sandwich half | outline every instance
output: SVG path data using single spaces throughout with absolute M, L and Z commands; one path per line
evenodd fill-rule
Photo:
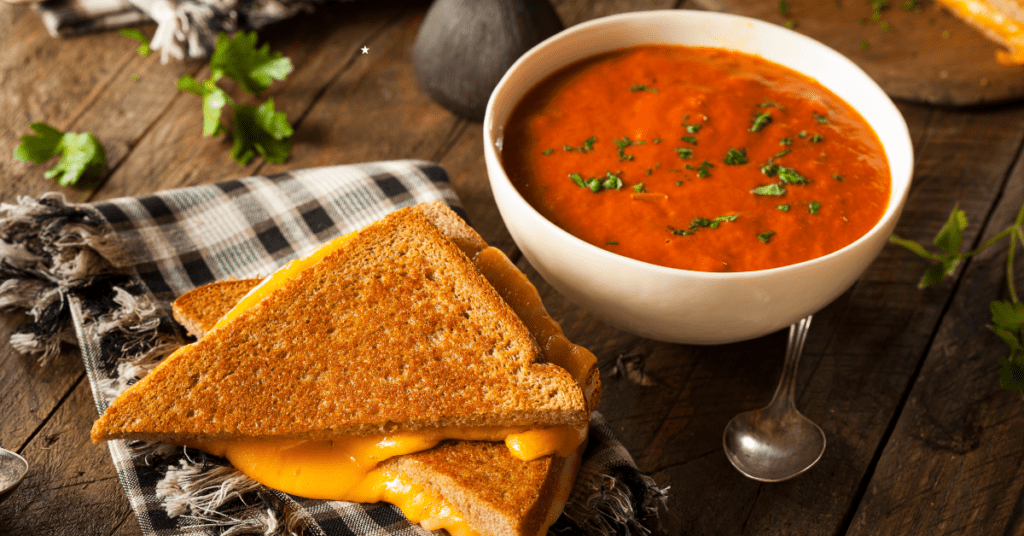
M 462 534 L 539 534 L 557 518 L 575 475 L 588 415 L 599 399 L 599 382 L 594 355 L 568 342 L 555 322 L 547 315 L 534 288 L 501 252 L 490 247 L 444 205 L 427 204 L 400 211 L 350 236 L 341 238 L 263 281 L 233 281 L 196 289 L 175 302 L 176 316 L 201 340 L 178 351 L 114 402 L 92 429 L 94 441 L 113 438 L 157 440 L 195 447 L 223 457 L 261 483 L 299 496 L 366 502 L 384 500 L 398 505 L 412 521 Z
M 1024 0 L 939 0 L 939 2 L 951 11 L 954 15 L 980 31 L 989 39 L 1005 47 L 1005 51 L 997 51 L 996 56 L 999 63 L 1008 66 L 1017 66 L 1024 65 Z

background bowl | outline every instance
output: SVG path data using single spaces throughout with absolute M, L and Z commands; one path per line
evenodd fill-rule
M 614 326 L 650 339 L 689 344 L 723 344 L 757 337 L 779 330 L 827 305 L 852 285 L 879 253 L 895 227 L 909 190 L 913 167 L 913 150 L 905 121 L 888 96 L 854 63 L 821 43 L 790 30 L 755 19 L 719 13 L 681 10 L 630 13 L 597 19 L 567 29 L 532 48 L 509 69 L 490 96 L 484 120 L 484 150 L 490 184 L 504 222 L 519 248 L 543 278 L 564 296 Z M 665 44 L 715 47 L 753 54 L 795 70 L 816 80 L 856 109 L 878 134 L 888 159 L 891 175 L 891 194 L 885 214 L 869 232 L 853 243 L 826 256 L 783 267 L 749 272 L 713 273 L 668 268 L 620 256 L 580 240 L 544 218 L 526 202 L 507 177 L 500 160 L 503 129 L 514 107 L 530 89 L 554 71 L 582 59 L 607 51 L 645 44 Z M 617 274 L 614 278 L 591 276 L 595 274 Z

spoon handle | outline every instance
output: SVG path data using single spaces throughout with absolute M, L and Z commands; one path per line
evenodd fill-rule
M 798 364 L 803 351 L 804 344 L 808 333 L 813 315 L 808 316 L 791 325 L 783 368 L 777 389 L 770 404 L 774 404 L 780 400 L 788 407 L 795 407 L 795 383 Z

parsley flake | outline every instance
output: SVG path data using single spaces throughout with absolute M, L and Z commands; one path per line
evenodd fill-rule
M 782 196 L 786 194 L 786 190 L 778 184 L 773 183 L 771 184 L 765 185 L 754 188 L 751 193 L 762 196 Z
M 54 180 L 62 186 L 74 185 L 84 176 L 97 176 L 102 174 L 106 165 L 104 148 L 92 133 L 64 133 L 43 122 L 36 122 L 29 126 L 39 134 L 21 136 L 21 143 L 14 150 L 15 159 L 40 164 L 59 154 L 62 156 L 55 166 L 46 171 L 44 176 L 48 179 Z
M 549 148 L 541 153 L 542 155 L 547 156 L 552 154 L 554 150 L 554 148 Z
M 772 122 L 772 116 L 767 113 L 759 113 L 753 118 L 751 127 L 749 129 L 750 132 L 758 132 L 766 126 Z
M 811 214 L 818 214 L 822 203 L 817 201 L 811 201 L 808 206 L 808 212 Z
M 764 243 L 769 243 L 771 239 L 776 233 L 773 231 L 768 231 L 757 235 L 758 240 Z
M 696 145 L 698 144 L 698 141 L 696 137 L 692 136 L 684 136 L 680 138 L 683 141 Z
M 657 89 L 647 85 L 633 85 L 630 89 L 631 92 L 637 92 L 644 91 L 654 93 L 658 93 Z
M 146 57 L 151 53 L 151 47 L 148 38 L 139 30 L 135 28 L 123 28 L 118 32 L 123 36 L 132 39 L 140 43 L 137 51 L 141 56 Z
M 693 149 L 687 148 L 675 148 L 675 150 L 681 159 L 693 159 Z
M 740 149 L 730 148 L 728 151 L 726 157 L 722 160 L 728 165 L 737 165 L 746 164 L 748 161 L 746 154 L 745 149 Z
M 790 204 L 781 204 L 776 207 L 779 211 L 785 212 L 788 212 L 790 208 Z

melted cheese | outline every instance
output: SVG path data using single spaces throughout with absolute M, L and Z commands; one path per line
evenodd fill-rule
M 445 528 L 454 536 L 479 536 L 447 502 L 377 465 L 388 458 L 427 450 L 446 439 L 504 441 L 513 456 L 526 462 L 551 454 L 567 457 L 554 500 L 541 534 L 557 519 L 568 497 L 579 463 L 579 451 L 587 437 L 586 425 L 581 428 L 566 426 L 528 430 L 499 427 L 444 428 L 367 437 L 342 437 L 330 440 L 189 440 L 188 446 L 227 458 L 237 469 L 264 485 L 295 495 L 309 498 L 370 503 L 384 501 L 398 506 L 411 522 L 419 523 L 429 530 Z M 592 354 L 568 342 L 557 323 L 547 314 L 535 289 L 500 251 L 487 247 L 473 261 L 541 343 L 548 360 L 567 369 L 580 385 L 588 385 L 591 361 L 596 362 Z M 349 242 L 358 233 L 351 233 L 327 243 L 305 257 L 291 261 L 248 293 L 213 329 L 218 329 L 259 302 L 290 279 Z M 592 390 L 584 394 L 588 401 L 594 394 Z

